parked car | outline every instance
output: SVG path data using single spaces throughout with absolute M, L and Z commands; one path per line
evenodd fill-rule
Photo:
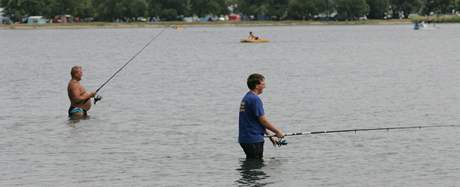
M 46 24 L 48 20 L 44 18 L 42 17 L 44 16 L 31 16 L 27 17 L 27 24 Z
M 73 17 L 70 15 L 56 15 L 53 20 L 53 23 L 66 23 L 73 22 Z
M 0 16 L 0 24 L 12 24 L 13 23 L 9 17 L 6 17 Z

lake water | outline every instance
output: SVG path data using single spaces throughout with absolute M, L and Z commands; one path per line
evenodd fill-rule
M 82 65 L 84 73 L 82 83 L 88 90 L 95 90 L 162 29 L 94 29 L 72 30 L 0 30 L 0 63 L 2 71 L 0 75 L 0 186 L 341 186 L 460 186 L 460 128 L 435 128 L 314 135 L 287 137 L 288 145 L 276 149 L 266 142 L 263 162 L 245 161 L 243 151 L 237 143 L 239 102 L 247 90 L 245 81 L 248 75 L 255 72 L 265 74 L 267 87 L 261 96 L 268 119 L 287 132 L 424 125 L 457 125 L 460 120 L 460 54 L 460 24 L 438 25 L 439 29 L 414 31 L 411 25 L 359 26 L 224 27 L 217 28 L 200 27 L 178 30 L 168 29 L 99 92 L 105 98 L 90 109 L 90 119 L 74 123 L 68 122 L 67 111 L 69 104 L 66 89 L 72 65 Z M 243 44 L 238 41 L 245 38 L 250 30 L 273 42 L 263 44 Z

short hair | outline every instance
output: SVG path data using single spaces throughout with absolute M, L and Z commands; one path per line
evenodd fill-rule
M 76 72 L 77 74 L 77 70 L 78 71 L 83 67 L 76 65 L 78 66 L 73 66 L 71 69 L 71 75 L 73 78 Z
M 257 73 L 253 73 L 255 74 L 251 74 L 248 78 L 247 81 L 247 85 L 250 90 L 251 90 L 255 89 L 257 85 L 259 85 L 263 80 L 264 82 L 265 77 L 262 75 Z

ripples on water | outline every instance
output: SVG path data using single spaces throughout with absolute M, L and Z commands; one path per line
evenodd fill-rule
M 246 91 L 245 80 L 250 73 L 259 72 L 267 76 L 267 87 L 262 97 L 268 117 L 287 132 L 421 125 L 449 125 L 458 123 L 458 102 L 460 64 L 458 55 L 459 25 L 441 25 L 439 30 L 413 31 L 410 25 L 393 26 L 335 26 L 190 28 L 180 31 L 168 30 L 162 35 L 100 92 L 105 99 L 92 108 L 90 119 L 70 124 L 66 117 L 68 102 L 66 89 L 70 68 L 78 63 L 84 67 L 83 85 L 93 91 L 161 29 L 33 30 L 0 30 L 1 62 L 3 71 L 0 75 L 1 126 L 0 186 L 183 186 L 382 186 L 460 186 L 458 157 L 460 153 L 459 128 L 442 128 L 380 132 L 366 132 L 289 137 L 289 145 L 279 148 L 265 147 L 265 161 L 259 162 L 247 161 L 237 142 L 238 104 Z M 252 45 L 238 43 L 250 30 L 272 40 L 271 43 Z

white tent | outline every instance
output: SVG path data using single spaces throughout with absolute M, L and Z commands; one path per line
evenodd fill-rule
M 1 8 L 0 9 L 0 24 L 3 24 L 3 18 L 4 20 L 3 14 L 3 10 L 5 9 Z

